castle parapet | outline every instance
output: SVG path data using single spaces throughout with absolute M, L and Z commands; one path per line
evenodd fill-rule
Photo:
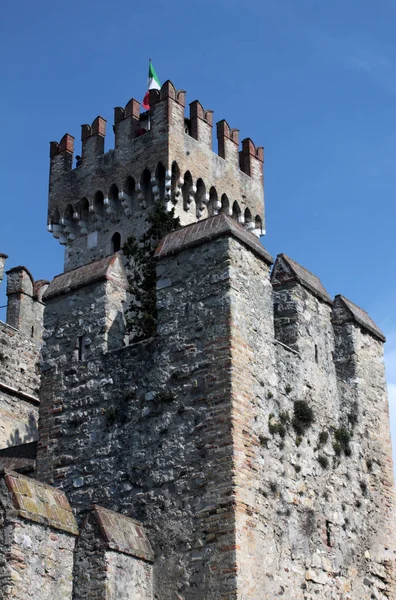
M 241 170 L 249 176 L 255 178 L 262 179 L 263 175 L 264 151 L 263 147 L 256 147 L 250 138 L 247 138 L 242 141 L 242 150 L 239 154 L 239 162 Z
M 342 295 L 336 295 L 334 300 L 333 315 L 333 324 L 337 326 L 350 322 L 354 322 L 357 325 L 364 331 L 368 332 L 378 340 L 382 342 L 386 341 L 384 334 L 368 314 L 368 313 Z
M 174 209 L 182 226 L 225 212 L 259 237 L 264 231 L 263 150 L 256 147 L 250 139 L 244 140 L 239 153 L 239 130 L 230 128 L 225 119 L 217 123 L 218 153 L 212 150 L 213 113 L 196 100 L 190 104 L 189 115 L 185 115 L 186 95 L 184 90 L 177 90 L 169 79 L 159 90 L 149 90 L 149 111 L 141 113 L 140 103 L 133 98 L 123 107 L 116 107 L 114 113 L 115 149 L 104 154 L 106 122 L 102 117 L 97 117 L 92 124 L 82 126 L 82 160 L 77 157 L 76 168 L 72 169 L 74 146 L 74 138 L 67 133 L 58 144 L 52 141 L 49 198 L 48 229 L 60 243 L 66 246 L 65 269 L 69 270 L 100 259 L 111 253 L 113 236 L 117 234 L 123 240 L 132 235 L 141 236 L 147 214 L 154 202 L 163 202 L 169 211 Z
M 124 346 L 125 322 L 123 308 L 126 297 L 127 282 L 124 268 L 118 255 L 115 254 L 104 259 L 62 274 L 54 278 L 47 290 L 44 299 L 49 308 L 45 314 L 45 327 L 47 332 L 46 345 L 43 351 L 44 359 L 51 352 L 54 359 L 64 353 L 70 362 L 77 362 L 89 359 L 96 354 Z M 78 321 L 70 320 L 68 312 L 71 303 L 78 307 L 81 317 Z
M 81 532 L 76 546 L 74 596 L 74 600 L 84 600 L 91 597 L 106 598 L 110 594 L 115 597 L 119 597 L 119 590 L 128 590 L 128 596 L 131 598 L 136 596 L 142 600 L 153 600 L 153 570 L 154 554 L 144 528 L 141 523 L 121 514 L 93 505 L 85 517 L 81 526 Z
M 50 142 L 50 181 L 59 177 L 60 177 L 72 169 L 73 164 L 74 142 L 74 137 L 66 132 L 59 143 L 54 141 Z
M 92 125 L 85 124 L 81 126 L 82 154 L 82 163 L 93 162 L 98 157 L 104 154 L 104 149 L 106 130 L 106 120 L 99 116 L 92 122 Z
M 146 129 L 140 122 L 141 103 L 133 98 L 126 104 L 125 108 L 117 107 L 114 110 L 114 123 L 115 145 L 116 150 L 123 147 L 127 147 L 130 142 L 144 133 L 146 133 Z
M 212 150 L 212 138 L 213 116 L 213 111 L 204 109 L 199 101 L 196 100 L 190 104 L 190 133 L 193 138 L 206 144 Z
M 24 334 L 29 338 L 33 338 L 41 342 L 44 305 L 42 299 L 44 293 L 49 284 L 46 280 L 40 280 L 35 282 L 32 276 L 26 267 L 18 266 L 7 271 L 7 295 L 8 299 L 7 310 L 7 323 Z
M 231 129 L 226 120 L 222 120 L 217 123 L 217 128 L 218 150 L 219 156 L 226 160 L 235 161 L 236 165 L 238 162 L 239 133 L 239 130 L 235 129 Z
M 342 295 L 337 295 L 334 300 L 332 317 L 335 339 L 335 351 L 334 358 L 338 376 L 343 380 L 347 381 L 355 378 L 358 367 L 358 363 L 361 362 L 361 355 L 365 355 L 364 351 L 367 344 L 360 343 L 362 338 L 372 338 L 372 343 L 369 345 L 377 349 L 377 353 L 382 356 L 385 337 L 383 333 L 371 318 L 368 313 Z
M 39 598 L 72 598 L 73 553 L 78 529 L 72 510 L 63 492 L 32 479 L 11 471 L 0 469 L 0 503 L 2 507 L 2 532 L 3 542 L 0 548 L 0 576 L 2 583 L 1 595 L 4 600 L 30 597 L 32 588 L 36 590 L 34 594 Z
M 326 306 L 323 317 L 326 322 L 326 328 L 331 327 L 330 316 L 330 308 L 332 304 L 332 300 L 319 278 L 292 259 L 284 254 L 278 254 L 271 276 L 274 293 L 274 307 L 275 335 L 277 340 L 297 351 L 301 351 L 309 343 L 312 348 L 312 357 L 318 352 L 320 333 L 323 328 L 322 316 L 319 320 L 316 327 L 317 331 L 316 339 L 307 335 L 306 327 L 303 323 L 304 319 L 304 307 L 306 303 L 312 304 L 310 312 L 320 313 L 320 303 Z M 311 329 L 315 326 L 311 324 Z M 303 294 L 305 289 L 307 293 Z

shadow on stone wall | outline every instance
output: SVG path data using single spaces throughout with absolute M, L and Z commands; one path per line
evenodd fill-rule
M 121 311 L 119 311 L 110 328 L 108 334 L 108 349 L 109 351 L 117 349 L 125 346 L 124 337 L 125 339 L 125 329 L 126 331 L 124 313 Z
M 37 424 L 34 413 L 32 412 L 28 416 L 28 421 L 25 432 L 21 435 L 19 428 L 15 429 L 15 430 L 10 436 L 6 443 L 6 447 L 18 446 L 30 442 L 38 440 L 38 431 Z

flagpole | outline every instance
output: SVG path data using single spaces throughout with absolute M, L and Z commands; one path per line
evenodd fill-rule
M 151 124 L 150 115 L 150 109 L 149 107 L 148 122 L 148 131 L 150 131 Z M 151 58 L 149 58 L 149 76 L 150 74 L 150 70 Z

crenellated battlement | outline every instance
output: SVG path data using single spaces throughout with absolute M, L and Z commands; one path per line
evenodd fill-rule
M 105 153 L 106 120 L 99 116 L 89 125 L 81 125 L 82 150 L 73 169 L 74 137 L 66 133 L 60 142 L 50 142 L 50 181 L 48 223 L 49 231 L 66 247 L 65 269 L 74 268 L 88 262 L 102 258 L 111 253 L 113 234 L 120 234 L 122 241 L 131 234 L 139 236 L 144 228 L 145 218 L 152 204 L 157 201 L 165 202 L 169 210 L 174 209 L 183 226 L 223 212 L 259 236 L 264 232 L 263 148 L 257 148 L 250 139 L 243 140 L 240 149 L 238 129 L 231 129 L 225 119 L 217 123 L 218 153 L 212 150 L 213 112 L 196 100 L 190 103 L 188 117 L 185 113 L 186 93 L 182 90 L 177 90 L 171 81 L 166 81 L 160 90 L 150 90 L 150 110 L 142 113 L 140 102 L 133 98 L 123 107 L 116 107 L 114 111 L 114 149 Z

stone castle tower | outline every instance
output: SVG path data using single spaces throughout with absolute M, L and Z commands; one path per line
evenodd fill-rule
M 217 123 L 218 155 L 212 151 L 212 113 L 195 100 L 185 116 L 185 94 L 168 82 L 150 96 L 150 112 L 141 114 L 137 100 L 115 110 L 115 148 L 104 154 L 105 120 L 100 117 L 82 128 L 82 155 L 73 169 L 74 138 L 68 134 L 51 146 L 48 228 L 65 247 L 65 271 L 51 282 L 35 282 L 23 266 L 8 271 L 9 323 L 0 323 L 0 343 L 6 359 L 0 358 L 0 414 L 8 414 L 9 425 L 2 438 L 0 490 L 1 522 L 0 571 L 3 583 L 0 599 L 17 598 L 184 600 L 231 600 L 396 599 L 395 551 L 395 505 L 388 408 L 382 355 L 384 336 L 366 312 L 341 295 L 332 300 L 318 278 L 283 253 L 274 261 L 257 238 L 264 232 L 263 151 L 246 138 L 239 151 L 238 132 L 223 121 Z M 136 343 L 128 334 L 128 306 L 139 301 L 130 290 L 141 277 L 121 251 L 132 235 L 141 249 L 148 222 L 159 205 L 174 214 L 181 224 L 158 242 L 153 259 L 156 269 L 154 333 Z M 19 376 L 20 351 L 29 349 L 29 364 Z M 0 255 L 0 274 L 4 269 L 5 255 Z M 43 331 L 40 322 L 45 303 Z

